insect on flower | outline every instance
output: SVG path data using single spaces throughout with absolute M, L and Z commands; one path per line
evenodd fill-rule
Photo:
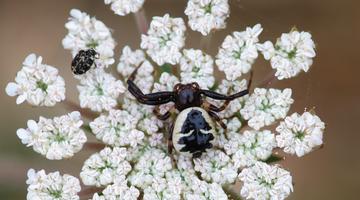
M 91 68 L 94 63 L 96 67 L 95 60 L 99 58 L 99 54 L 93 49 L 89 49 L 87 50 L 80 50 L 76 55 L 72 61 L 71 65 L 71 69 L 74 74 L 79 75 L 86 73 Z
M 171 155 L 173 147 L 178 152 L 190 153 L 195 158 L 199 157 L 208 149 L 212 148 L 214 137 L 216 133 L 214 121 L 218 123 L 222 128 L 226 130 L 226 125 L 221 120 L 217 113 L 224 110 L 232 100 L 247 95 L 251 84 L 252 73 L 251 72 L 248 89 L 239 92 L 228 96 L 214 92 L 215 91 L 201 89 L 198 83 L 195 82 L 187 84 L 183 84 L 179 83 L 174 86 L 173 91 L 166 91 L 144 94 L 134 82 L 135 77 L 138 67 L 129 77 L 127 81 L 129 91 L 140 103 L 148 105 L 155 105 L 154 113 L 161 120 L 167 120 L 170 116 L 170 110 L 163 114 L 159 113 L 159 105 L 168 103 L 169 102 L 174 102 L 175 108 L 180 112 L 175 121 L 170 127 L 168 141 L 168 150 Z M 205 96 L 217 100 L 225 100 L 224 104 L 222 106 L 218 107 L 206 101 Z

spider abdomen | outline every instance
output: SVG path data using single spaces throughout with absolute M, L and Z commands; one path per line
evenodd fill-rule
M 184 152 L 189 153 L 193 155 L 193 157 L 200 157 L 202 153 L 209 149 L 213 147 L 213 142 L 216 132 L 214 124 L 211 118 L 207 112 L 203 109 L 199 107 L 190 107 L 180 112 L 175 122 L 172 136 L 174 147 L 178 152 Z

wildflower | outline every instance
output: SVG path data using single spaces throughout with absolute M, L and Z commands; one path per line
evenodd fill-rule
M 146 35 L 142 35 L 141 40 L 141 48 L 146 50 L 147 54 L 159 65 L 167 63 L 174 65 L 178 63 L 181 57 L 180 49 L 185 45 L 185 38 L 184 36 L 186 28 L 184 22 L 182 18 L 173 18 L 168 14 L 166 14 L 162 17 L 153 17 L 153 18 L 150 24 L 150 27 Z
M 100 112 L 104 110 L 109 110 L 113 108 L 117 105 L 117 100 L 120 94 L 124 93 L 126 89 L 123 84 L 121 80 L 116 80 L 112 75 L 107 73 L 101 68 L 96 68 L 88 72 L 80 77 L 80 83 L 77 87 L 80 94 L 79 93 L 80 106 L 83 108 L 89 108 L 94 111 Z
M 263 161 L 270 157 L 272 153 L 272 151 L 276 146 L 275 136 L 268 130 L 262 131 L 246 131 L 242 134 L 234 134 L 230 139 L 226 145 L 225 143 L 225 150 L 227 155 L 231 155 L 233 161 L 236 167 L 239 168 L 247 167 L 253 165 L 257 161 Z
M 17 96 L 16 104 L 20 104 L 26 101 L 30 104 L 36 106 L 53 106 L 57 103 L 65 100 L 65 86 L 64 79 L 58 75 L 58 71 L 56 68 L 42 63 L 42 56 L 37 57 L 35 54 L 31 54 L 26 57 L 23 63 L 22 69 L 18 72 L 14 82 L 10 82 L 6 87 L 6 93 L 10 96 Z
M 248 120 L 248 125 L 256 130 L 258 130 L 265 126 L 271 125 L 276 120 L 285 118 L 287 113 L 289 110 L 291 104 L 295 101 L 291 98 L 292 90 L 288 88 L 282 91 L 277 89 L 271 89 L 255 88 L 254 93 L 250 95 L 249 99 L 245 103 L 244 107 L 239 111 L 244 119 Z
M 21 140 L 22 143 L 33 147 L 34 151 L 43 155 L 48 159 L 53 160 L 59 160 L 65 158 L 69 158 L 73 156 L 77 152 L 81 150 L 83 146 L 87 139 L 85 134 L 81 127 L 83 123 L 81 119 L 80 113 L 76 111 L 53 119 L 47 119 L 43 117 L 40 117 L 39 121 L 29 120 L 27 124 L 29 128 L 25 129 L 17 129 L 17 135 Z
M 185 14 L 187 15 L 189 19 L 188 23 L 192 30 L 201 32 L 202 35 L 208 35 L 211 30 L 218 29 L 222 29 L 226 27 L 226 20 L 229 16 L 230 12 L 228 0 L 189 0 L 187 6 L 185 10 Z
M 118 110 L 110 110 L 108 115 L 103 114 L 92 122 L 90 124 L 92 131 L 98 139 L 100 139 L 105 143 L 114 146 L 135 146 L 140 143 L 141 143 L 144 137 L 144 133 L 136 129 L 137 120 L 126 111 Z
M 303 156 L 308 153 L 309 153 L 315 148 L 323 144 L 323 134 L 325 125 L 318 116 L 305 111 L 302 115 L 295 113 L 285 118 L 275 130 L 280 134 L 276 136 L 277 145 L 281 148 L 284 148 L 284 152 L 291 154 L 295 154 L 299 157 Z
M 130 181 L 132 185 L 139 187 L 143 189 L 144 189 L 152 184 L 155 179 L 155 178 L 164 177 L 166 172 L 172 169 L 172 166 L 170 157 L 163 151 L 159 149 L 152 148 L 148 150 L 138 159 L 138 161 L 132 171 L 132 173 L 129 178 Z
M 144 200 L 179 200 L 181 199 L 182 183 L 182 179 L 180 174 L 175 172 L 167 172 L 165 177 L 164 178 L 156 177 L 154 178 L 153 182 L 150 187 L 147 187 L 144 191 Z
M 137 12 L 142 6 L 145 0 L 104 0 L 105 4 L 111 4 L 111 10 L 113 10 L 115 14 L 122 16 L 124 16 L 132 12 L 133 13 Z
M 306 32 L 299 32 L 294 30 L 289 33 L 283 33 L 274 45 L 269 41 L 265 42 L 264 44 L 258 45 L 259 50 L 262 52 L 266 60 L 270 60 L 272 68 L 276 70 L 275 76 L 279 79 L 287 79 L 293 77 L 297 75 L 302 71 L 307 72 L 312 64 L 315 56 L 315 45 L 311 37 L 312 37 L 310 33 Z
M 200 50 L 190 49 L 185 49 L 183 52 L 183 56 L 180 60 L 180 64 L 181 72 L 180 74 L 182 83 L 188 83 L 197 82 L 201 88 L 210 88 L 214 85 L 215 81 L 215 79 L 213 75 L 213 59 L 208 55 L 204 53 Z
M 135 68 L 139 67 L 141 63 L 145 61 L 145 55 L 143 51 L 139 49 L 132 51 L 130 47 L 129 46 L 125 46 L 122 51 L 122 55 L 120 56 L 120 60 L 117 66 L 117 71 L 124 77 L 128 77 L 135 69 Z
M 277 166 L 272 166 L 262 162 L 257 162 L 251 167 L 243 169 L 239 175 L 239 179 L 243 182 L 243 186 L 241 190 L 241 196 L 247 199 L 277 199 L 281 200 L 284 199 L 293 191 L 292 178 L 289 172 Z
M 71 52 L 73 57 L 81 50 L 93 48 L 99 55 L 99 59 L 95 60 L 97 67 L 106 67 L 114 63 L 114 49 L 116 44 L 114 40 L 108 27 L 102 22 L 98 20 L 94 17 L 90 17 L 88 14 L 77 9 L 72 9 L 70 12 L 70 16 L 69 21 L 64 25 L 68 31 L 68 33 L 62 41 L 63 47 L 72 51 Z
M 115 199 L 133 200 L 137 200 L 140 195 L 140 192 L 136 187 L 132 186 L 129 187 L 127 184 L 127 179 L 126 181 L 125 176 L 119 176 L 115 179 L 113 184 L 109 185 L 102 191 L 100 196 L 98 193 L 95 193 L 92 199 L 93 200 L 105 200 L 112 199 L 117 200 Z
M 113 183 L 115 179 L 119 176 L 124 176 L 132 170 L 131 166 L 125 159 L 127 155 L 127 152 L 125 148 L 120 148 L 116 147 L 112 148 L 106 147 L 98 153 L 91 155 L 85 162 L 80 174 L 82 181 L 85 185 L 104 186 Z
M 255 60 L 258 56 L 257 47 L 258 41 L 258 37 L 263 30 L 260 24 L 258 24 L 253 27 L 247 27 L 245 31 L 239 32 L 233 32 L 233 34 L 226 37 L 216 57 L 216 63 L 218 66 L 220 71 L 224 71 L 227 80 L 233 81 L 238 78 L 243 74 L 248 73 L 251 69 L 251 67 Z
M 77 193 L 81 191 L 80 183 L 78 179 L 68 174 L 62 175 L 58 172 L 54 172 L 52 173 L 46 174 L 44 170 L 41 170 L 37 172 L 33 169 L 29 169 L 27 174 L 28 178 L 26 182 L 29 185 L 28 188 L 27 200 L 40 199 L 48 199 L 71 200 L 78 200 L 80 199 Z
M 237 176 L 237 169 L 234 165 L 230 157 L 223 152 L 219 150 L 210 150 L 207 152 L 199 158 L 194 160 L 195 165 L 194 167 L 195 171 L 197 171 L 201 173 L 201 177 L 205 180 L 207 181 L 221 184 L 232 183 L 234 182 Z

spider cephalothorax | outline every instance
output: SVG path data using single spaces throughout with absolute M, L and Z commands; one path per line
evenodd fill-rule
M 71 69 L 74 74 L 79 75 L 86 73 L 93 65 L 98 57 L 98 53 L 93 49 L 89 49 L 87 50 L 80 50 L 76 55 L 72 61 L 71 65 Z
M 202 153 L 213 146 L 212 142 L 213 142 L 216 132 L 213 120 L 220 124 L 226 130 L 226 125 L 221 120 L 217 113 L 223 111 L 232 100 L 243 96 L 249 93 L 248 89 L 228 96 L 213 91 L 200 88 L 198 83 L 195 82 L 187 84 L 178 83 L 174 87 L 173 91 L 167 91 L 145 94 L 137 87 L 134 81 L 137 69 L 131 75 L 127 81 L 129 91 L 140 103 L 148 105 L 156 105 L 154 112 L 160 120 L 167 120 L 170 116 L 170 110 L 163 114 L 159 114 L 159 105 L 174 101 L 174 107 L 180 112 L 175 121 L 171 126 L 168 141 L 168 149 L 170 154 L 173 148 L 180 152 L 186 152 L 191 154 L 195 157 L 200 157 Z M 225 102 L 222 106 L 218 107 L 206 101 L 205 96 L 217 100 L 224 100 Z M 251 83 L 251 77 L 248 86 L 249 87 Z

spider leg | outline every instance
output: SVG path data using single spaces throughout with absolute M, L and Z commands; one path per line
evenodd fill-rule
M 173 134 L 174 124 L 173 124 L 171 125 L 170 126 L 168 136 L 168 152 L 171 156 L 172 155 L 173 147 L 174 149 L 172 138 Z
M 208 112 L 211 118 L 214 120 L 226 131 L 227 127 L 226 125 L 220 118 L 216 113 L 210 110 L 208 110 Z
M 129 92 L 141 103 L 149 105 L 158 105 L 170 102 L 171 100 L 172 102 L 174 98 L 174 94 L 175 93 L 166 91 L 167 92 L 159 92 L 147 94 L 144 94 L 141 90 L 134 82 L 135 76 L 138 68 L 136 68 L 132 74 L 129 77 L 127 81 L 128 87 Z
M 167 120 L 170 116 L 170 111 L 165 112 L 167 113 L 161 114 L 159 108 L 160 110 L 159 106 L 156 106 L 153 111 L 155 115 L 156 115 L 159 120 L 163 120 L 163 121 Z
M 234 94 L 228 96 L 226 95 L 220 94 L 216 92 L 214 92 L 210 90 L 201 90 L 201 93 L 208 97 L 218 100 L 224 100 L 231 101 L 235 99 L 246 95 L 249 94 L 249 90 L 251 86 L 252 82 L 253 73 L 251 70 L 250 75 L 250 77 L 248 83 L 247 89 Z
M 230 101 L 231 100 L 226 100 L 223 105 L 222 105 L 219 107 L 216 106 L 206 101 L 205 101 L 203 105 L 206 109 L 207 110 L 208 110 L 216 112 L 220 112 L 222 111 L 229 105 Z

